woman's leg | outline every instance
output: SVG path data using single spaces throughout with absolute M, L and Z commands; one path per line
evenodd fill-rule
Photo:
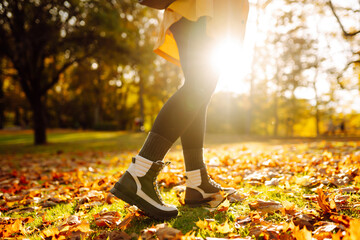
M 206 125 L 206 115 L 207 111 L 208 103 L 207 103 L 202 106 L 195 119 L 187 129 L 181 136 L 181 140 L 183 151 L 185 166 L 185 170 L 188 171 L 199 169 L 205 166 L 203 159 L 203 149 L 205 133 Z
M 214 74 L 209 67 L 207 54 L 209 53 L 207 45 L 210 42 L 205 33 L 205 17 L 194 23 L 183 18 L 183 19 L 173 25 L 171 29 L 175 37 L 178 47 L 182 66 L 185 78 L 185 83 L 167 102 L 161 110 L 138 156 L 134 157 L 131 165 L 111 190 L 114 195 L 128 203 L 137 206 L 147 214 L 156 218 L 163 219 L 176 216 L 178 212 L 175 206 L 165 205 L 162 201 L 155 180 L 164 163 L 161 161 L 175 140 L 181 136 L 191 125 L 208 102 L 215 88 L 218 76 Z M 198 131 L 203 132 L 202 127 Z M 202 112 L 200 116 L 205 115 Z
M 181 63 L 185 79 L 184 85 L 168 100 L 159 113 L 155 121 L 152 129 L 138 155 L 153 161 L 161 160 L 165 155 L 173 143 L 181 136 L 186 133 L 188 128 L 194 128 L 201 142 L 204 126 L 198 124 L 204 122 L 206 107 L 215 89 L 218 78 L 218 75 L 211 69 L 209 58 L 210 53 L 209 48 L 211 40 L 206 34 L 206 20 L 204 16 L 195 23 L 183 18 L 172 26 L 171 30 L 177 43 L 179 51 Z M 195 121 L 195 124 L 191 124 Z

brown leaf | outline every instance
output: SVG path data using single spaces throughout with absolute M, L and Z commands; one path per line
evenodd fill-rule
M 156 230 L 156 236 L 157 236 L 159 240 L 164 240 L 171 239 L 175 240 L 178 239 L 180 240 L 182 235 L 181 231 L 180 230 L 165 226 L 160 228 Z
M 110 232 L 104 231 L 100 232 L 97 236 L 92 239 L 94 240 L 126 240 L 130 240 L 131 238 L 128 234 L 122 231 L 116 230 Z
M 120 240 L 130 240 L 131 238 L 128 234 L 122 231 L 115 230 L 115 231 L 110 232 L 109 235 L 109 239 Z
M 58 204 L 54 202 L 49 200 L 47 200 L 41 203 L 41 205 L 42 207 L 47 208 L 53 207 L 57 205 Z
M 249 229 L 249 236 L 254 236 L 257 238 L 261 237 L 259 236 L 264 236 L 264 239 L 279 239 L 280 234 L 278 230 L 273 227 L 261 226 L 255 226 Z
M 331 237 L 332 234 L 331 233 L 337 229 L 338 229 L 338 225 L 330 222 L 316 229 L 313 233 L 315 238 L 317 239 L 321 238 L 322 239 L 327 237 Z
M 117 224 L 117 228 L 122 229 L 126 229 L 127 227 L 133 219 L 137 216 L 136 212 L 129 212 L 119 224 Z
M 336 205 L 331 205 L 327 202 L 327 198 L 322 190 L 323 189 L 318 189 L 317 191 L 318 197 L 317 195 L 317 200 L 318 204 L 322 210 L 323 210 L 325 214 L 332 214 L 336 213 Z
M 360 190 L 359 189 L 358 187 L 353 187 L 354 186 L 350 187 L 346 187 L 340 188 L 337 190 L 341 193 L 356 193 Z
M 240 228 L 241 228 L 249 223 L 253 222 L 251 221 L 253 220 L 249 217 L 244 217 L 246 218 L 240 218 L 236 219 L 235 223 L 234 224 L 235 228 L 239 229 Z
M 183 191 L 179 192 L 181 191 L 177 192 L 176 191 L 176 196 L 180 204 L 183 206 L 185 205 L 185 192 Z
M 251 210 L 256 210 L 263 213 L 273 212 L 279 210 L 283 208 L 283 206 L 280 202 L 274 201 L 273 200 L 267 201 L 259 199 L 249 204 Z
M 105 200 L 105 201 L 107 204 L 111 204 L 114 203 L 115 199 L 114 201 L 114 195 L 113 194 L 109 192 L 106 197 Z
M 94 215 L 94 221 L 97 226 L 103 227 L 105 226 L 109 227 L 113 227 L 119 224 L 120 223 L 121 215 L 120 213 L 115 211 L 110 211 L 112 212 L 104 212 L 97 214 Z
M 220 207 L 223 202 L 225 201 L 229 202 L 226 199 L 226 195 L 225 197 L 221 191 L 220 193 L 218 193 L 212 196 L 212 200 L 208 202 L 209 207 L 212 208 L 217 208 L 216 210 L 218 211 L 220 210 L 221 211 L 226 209 L 220 209 L 222 208 L 218 209 L 217 207 Z
M 148 228 L 141 231 L 141 239 L 144 240 L 154 239 L 155 240 L 155 234 L 157 230 L 155 227 L 150 227 L 152 228 Z
M 235 193 L 228 196 L 227 195 L 227 199 L 228 199 L 230 203 L 236 203 L 244 201 L 248 196 L 245 194 L 241 193 L 238 191 L 235 192 Z
M 336 223 L 341 224 L 345 226 L 347 229 L 350 225 L 350 223 L 353 219 L 345 215 L 341 215 L 337 216 L 338 215 L 334 215 L 330 216 L 330 219 Z

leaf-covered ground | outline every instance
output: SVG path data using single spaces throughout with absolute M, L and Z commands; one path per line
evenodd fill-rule
M 175 147 L 167 156 L 167 160 L 171 162 L 160 175 L 158 179 L 163 197 L 166 202 L 177 205 L 180 213 L 177 218 L 164 222 L 154 220 L 145 216 L 135 208 L 125 204 L 108 193 L 112 186 L 125 171 L 135 151 L 110 152 L 102 151 L 58 152 L 54 154 L 13 154 L 1 155 L 0 178 L 0 238 L 7 239 L 140 239 L 212 239 L 216 238 L 249 239 L 360 239 L 360 169 L 360 141 L 308 141 L 304 143 L 290 143 L 283 140 L 282 144 L 270 145 L 245 143 L 228 145 L 219 145 L 206 149 L 205 155 L 209 173 L 213 179 L 223 185 L 236 188 L 239 192 L 215 208 L 190 208 L 183 206 L 184 174 L 181 152 Z

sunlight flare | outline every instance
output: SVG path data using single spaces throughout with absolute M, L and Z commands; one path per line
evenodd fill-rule
M 246 68 L 249 66 L 249 60 L 246 56 L 245 52 L 242 47 L 240 43 L 230 38 L 228 38 L 215 45 L 212 55 L 211 61 L 215 69 L 220 75 L 218 90 L 222 90 L 234 92 L 238 93 L 243 92 L 245 87 L 244 78 L 248 71 Z

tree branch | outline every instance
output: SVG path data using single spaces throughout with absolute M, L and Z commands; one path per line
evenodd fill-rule
M 58 82 L 60 75 L 64 72 L 71 66 L 76 62 L 79 63 L 87 58 L 93 54 L 93 52 L 86 54 L 83 56 L 79 58 L 74 58 L 68 62 L 63 65 L 54 75 L 49 83 L 42 89 L 40 93 L 43 95 L 44 94 Z
M 337 82 L 341 88 L 341 89 L 345 89 L 345 87 L 341 81 L 339 80 L 341 79 L 343 75 L 346 71 L 351 65 L 356 63 L 360 63 L 360 59 L 358 60 L 352 61 L 348 63 L 342 71 L 338 74 L 337 78 Z
M 349 37 L 354 36 L 360 33 L 360 30 L 359 30 L 355 32 L 347 32 L 339 17 L 336 12 L 331 0 L 328 1 L 328 2 L 332 12 L 336 19 L 344 35 L 345 36 Z

